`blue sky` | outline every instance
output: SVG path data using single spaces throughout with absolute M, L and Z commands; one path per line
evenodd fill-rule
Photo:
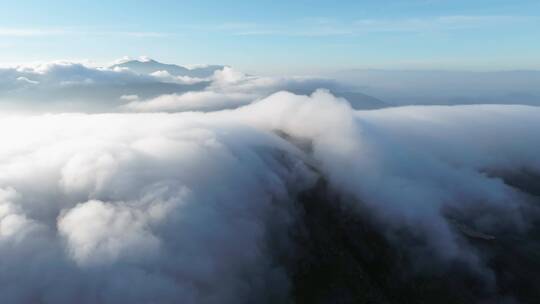
M 147 55 L 162 61 L 181 63 L 221 63 L 233 65 L 247 71 L 263 73 L 301 73 L 356 68 L 501 70 L 516 69 L 540 69 L 540 0 L 406 0 L 348 1 L 200 1 L 2 1 L 0 13 L 0 63 L 5 64 L 63 59 L 76 60 L 88 59 L 103 63 L 125 56 Z

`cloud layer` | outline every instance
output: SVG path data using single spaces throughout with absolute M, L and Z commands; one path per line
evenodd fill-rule
M 291 251 L 289 230 L 296 220 L 295 201 L 299 192 L 310 190 L 320 178 L 328 180 L 333 190 L 351 204 L 352 214 L 369 215 L 388 239 L 411 252 L 420 264 L 444 265 L 453 261 L 461 261 L 492 283 L 496 278 L 485 259 L 467 240 L 464 226 L 470 234 L 496 236 L 501 232 L 525 233 L 538 217 L 533 197 L 502 180 L 504 173 L 527 171 L 540 175 L 540 143 L 535 139 L 540 122 L 540 110 L 534 107 L 516 106 L 405 107 L 371 111 L 354 111 L 346 101 L 321 90 L 310 96 L 281 92 L 236 110 L 206 113 L 146 114 L 56 114 L 29 116 L 5 116 L 0 121 L 0 261 L 0 302 L 5 303 L 149 303 L 221 303 L 286 302 L 290 295 L 290 275 L 277 257 Z M 422 241 L 416 247 L 407 243 L 404 233 Z M 245 79 L 221 75 L 230 82 Z
M 506 173 L 524 170 L 536 173 L 540 172 L 540 162 L 537 156 L 540 146 L 534 135 L 540 113 L 539 108 L 523 106 L 403 107 L 375 111 L 353 112 L 346 102 L 337 100 L 322 90 L 309 97 L 297 96 L 282 92 L 241 111 L 255 122 L 263 122 L 268 129 L 279 129 L 294 137 L 307 138 L 312 141 L 314 156 L 327 176 L 337 189 L 362 201 L 384 221 L 386 227 L 402 228 L 407 226 L 416 233 L 424 233 L 430 248 L 447 258 L 462 258 L 471 253 L 461 248 L 459 239 L 452 230 L 448 218 L 458 219 L 482 230 L 492 232 L 503 227 L 518 230 L 527 227 L 527 198 L 497 177 L 491 176 L 492 172 Z
M 11 68 L 0 68 L 0 109 L 5 111 L 28 112 L 115 112 L 119 111 L 142 112 L 153 112 L 212 111 L 235 108 L 246 105 L 280 91 L 287 91 L 297 94 L 308 95 L 320 88 L 328 89 L 336 96 L 343 97 L 356 109 L 377 109 L 395 105 L 422 104 L 515 104 L 540 105 L 540 92 L 536 86 L 540 74 L 533 71 L 481 72 L 352 70 L 333 73 L 325 77 L 289 76 L 285 77 L 248 75 L 228 66 L 206 65 L 187 67 L 162 63 L 145 57 L 137 59 L 126 58 L 108 67 L 95 67 L 80 63 L 66 62 L 56 62 Z
M 273 254 L 268 247 L 268 238 L 276 237 L 269 232 L 287 228 L 291 195 L 310 184 L 309 171 L 303 164 L 298 152 L 274 135 L 240 125 L 232 121 L 207 120 L 204 115 L 130 115 L 126 114 L 92 115 L 73 114 L 6 118 L 1 121 L 2 129 L 17 128 L 17 132 L 3 131 L 4 144 L 1 159 L 0 275 L 2 284 L 0 298 L 3 303 L 117 303 L 121 302 L 142 303 L 154 302 L 167 303 L 224 303 L 251 302 L 263 299 L 282 302 L 287 294 L 288 280 L 280 266 L 273 263 Z
M 17 111 L 52 112 L 117 112 L 120 108 L 131 111 L 153 112 L 158 111 L 174 112 L 181 111 L 206 111 L 233 108 L 247 104 L 281 90 L 287 90 L 297 93 L 308 94 L 321 87 L 338 91 L 339 85 L 331 79 L 311 77 L 263 77 L 244 74 L 230 67 L 213 65 L 189 67 L 160 63 L 148 58 L 142 58 L 137 60 L 126 59 L 109 67 L 102 68 L 89 66 L 81 63 L 65 62 L 57 62 L 12 68 L 0 68 L 0 109 Z M 125 96 L 132 96 L 131 103 L 126 102 Z

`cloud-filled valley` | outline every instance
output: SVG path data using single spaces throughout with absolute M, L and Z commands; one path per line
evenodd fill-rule
M 337 293 L 344 303 L 367 301 L 399 304 L 406 296 L 412 303 L 433 301 L 435 295 L 446 295 L 451 303 L 527 303 L 538 296 L 538 283 L 534 276 L 540 268 L 536 257 L 540 219 L 540 144 L 537 133 L 540 128 L 540 107 L 528 105 L 452 105 L 393 106 L 338 79 L 319 77 L 279 77 L 248 75 L 228 66 L 198 66 L 187 68 L 140 58 L 101 68 L 66 62 L 0 69 L 0 216 L 0 303 L 306 303 L 318 298 L 323 303 Z

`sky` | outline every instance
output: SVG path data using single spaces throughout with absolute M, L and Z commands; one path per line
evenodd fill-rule
M 540 0 L 456 0 L 282 1 L 167 1 L 163 0 L 151 1 L 27 1 L 1 1 L 0 20 L 0 64 L 4 65 L 53 60 L 88 60 L 99 63 L 106 63 L 125 56 L 137 57 L 143 55 L 162 61 L 183 64 L 203 63 L 228 64 L 248 72 L 267 73 L 305 73 L 359 68 L 394 69 L 520 70 L 540 69 Z

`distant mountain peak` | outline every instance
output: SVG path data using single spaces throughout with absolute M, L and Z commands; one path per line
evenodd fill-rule
M 212 76 L 215 71 L 224 69 L 224 65 L 194 65 L 186 67 L 178 65 L 162 63 L 145 56 L 137 59 L 132 59 L 127 56 L 110 67 L 113 68 L 126 68 L 138 74 L 151 74 L 160 71 L 165 71 L 174 76 L 185 76 L 197 78 L 206 78 Z

